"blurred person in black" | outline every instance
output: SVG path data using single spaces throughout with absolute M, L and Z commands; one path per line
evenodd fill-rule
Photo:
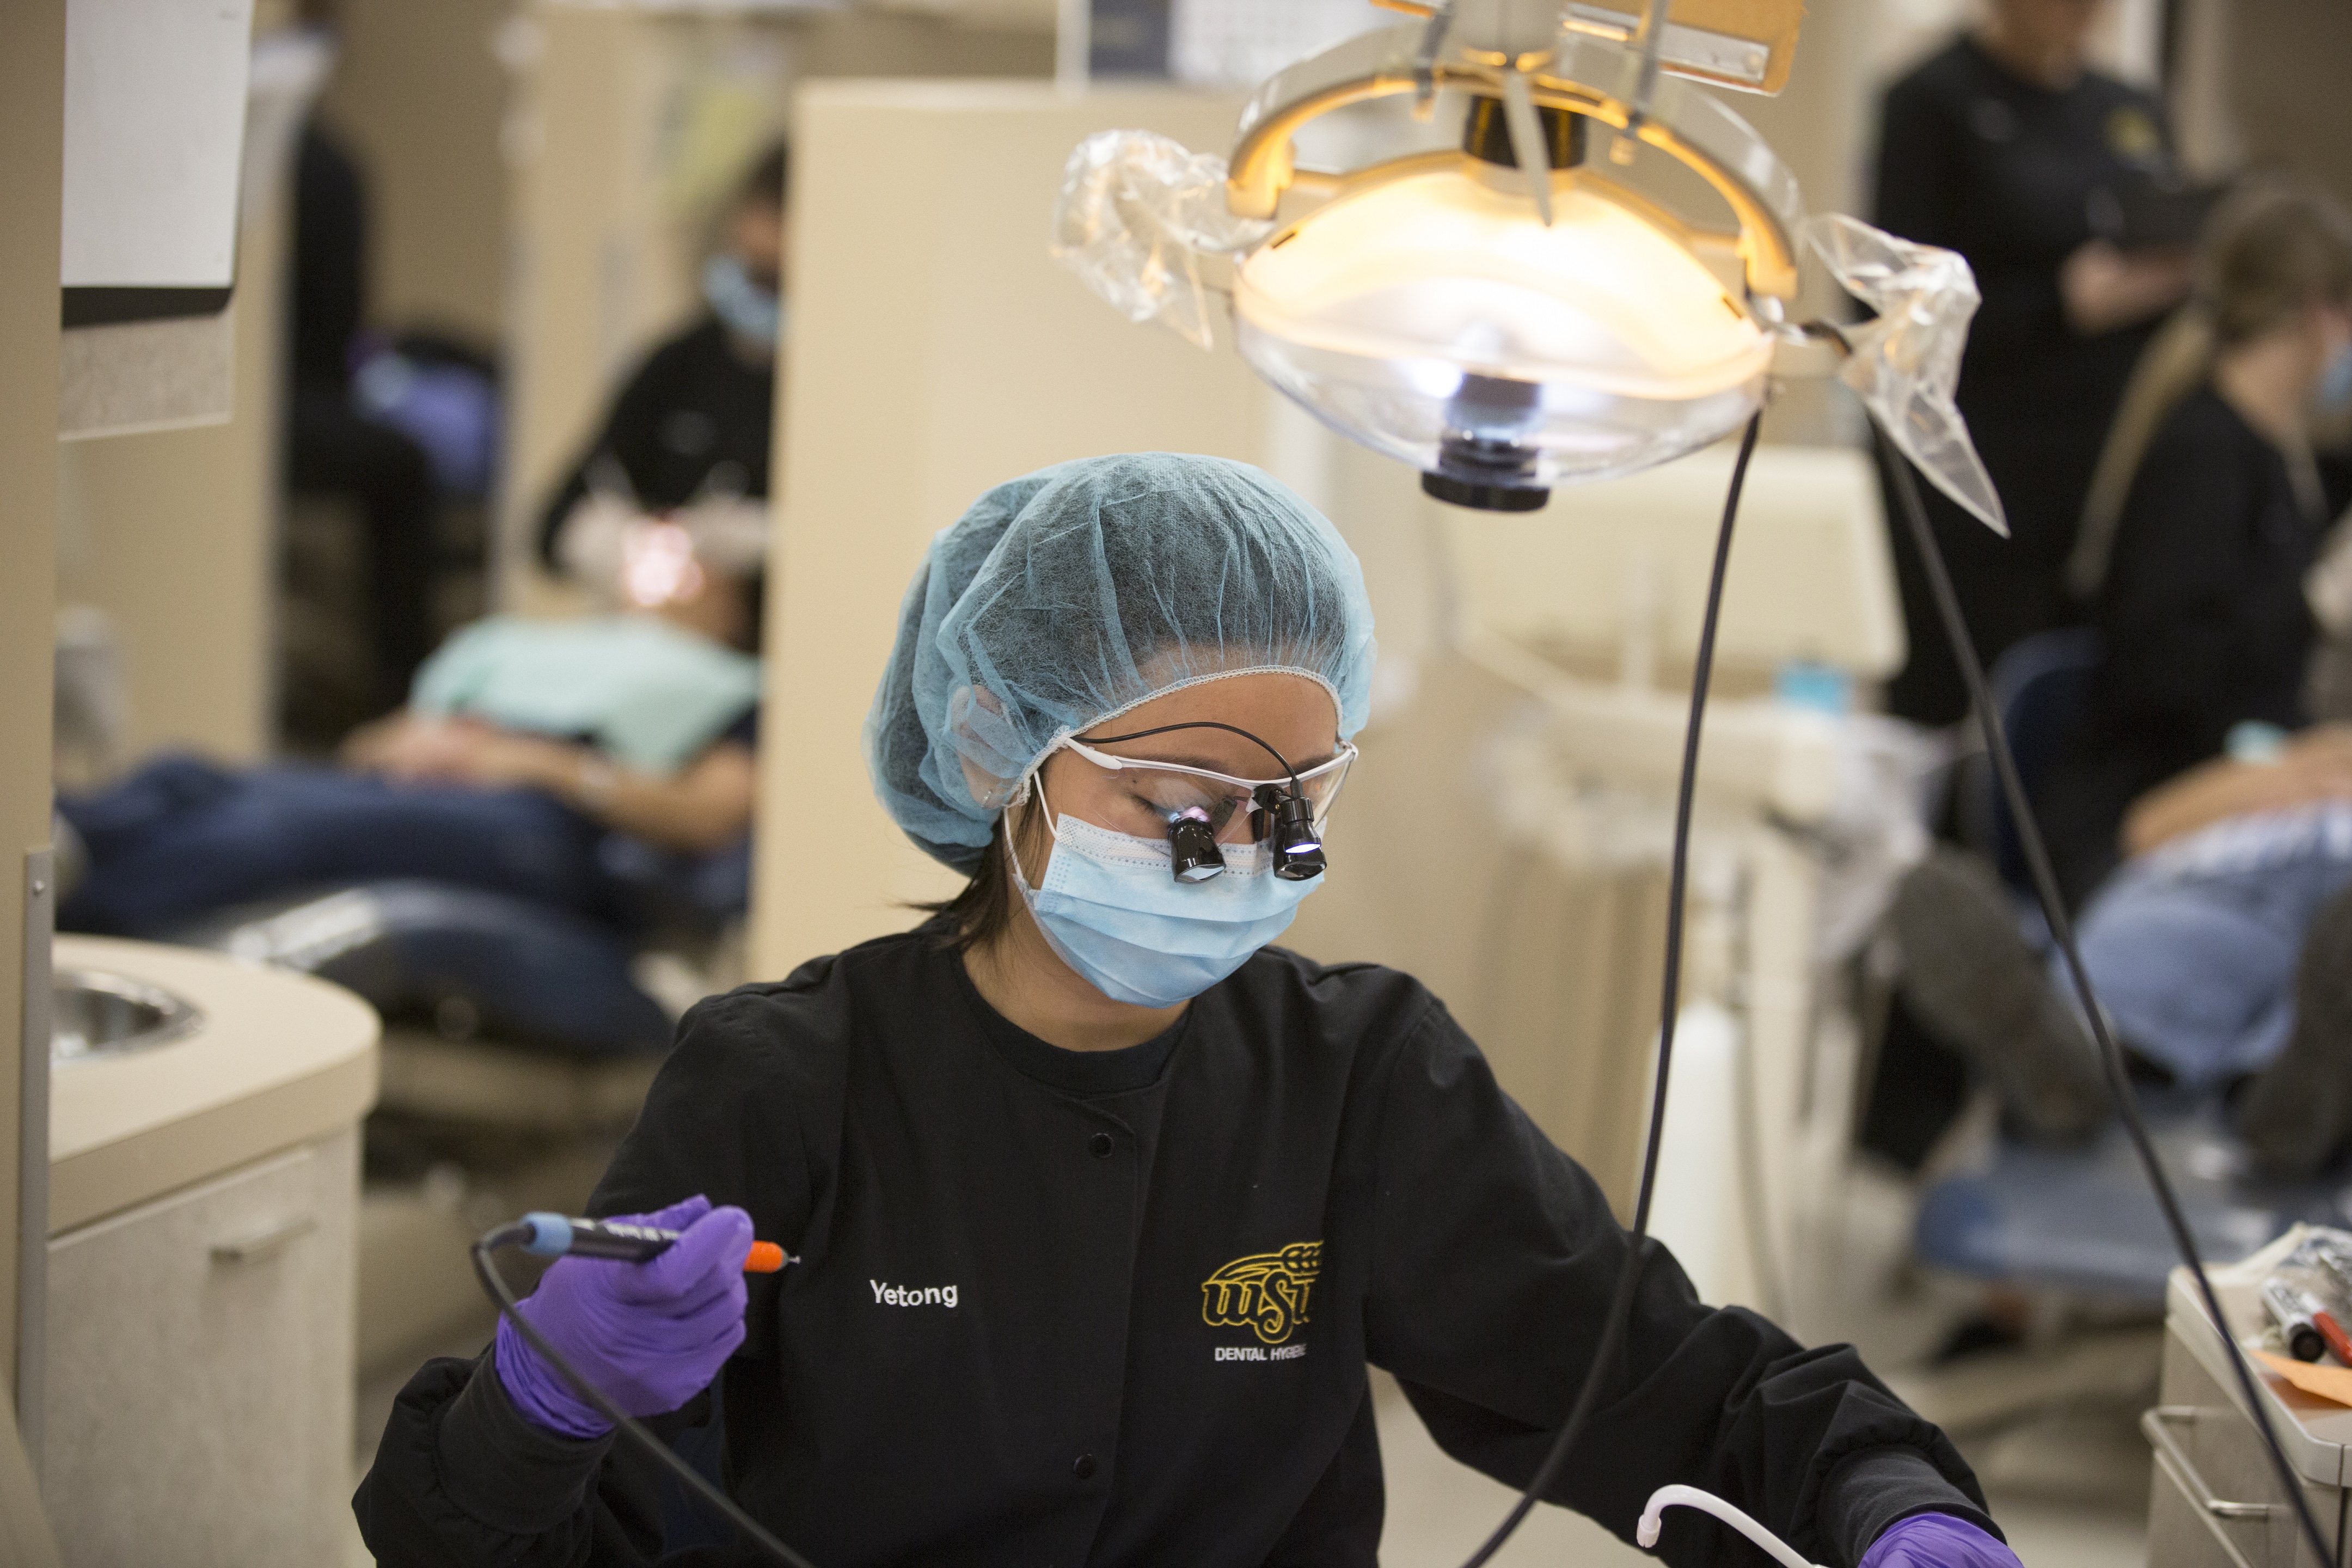
M 2313 572 L 2324 531 L 2352 498 L 2352 474 L 2339 456 L 2314 455 L 2309 422 L 2318 405 L 2352 395 L 2352 217 L 2328 198 L 2282 185 L 2250 189 L 2218 214 L 2200 259 L 2197 292 L 2143 357 L 2101 458 L 2070 577 L 2095 595 L 2093 618 L 2104 642 L 2084 723 L 2044 784 L 2038 804 L 2064 892 L 2077 905 L 2119 861 L 2118 831 L 2135 797 L 2232 747 L 2244 751 L 2306 723 L 2305 679 L 2317 637 Z
M 302 131 L 297 155 L 290 331 L 291 385 L 288 395 L 287 480 L 292 493 L 349 497 L 361 508 L 367 542 L 368 626 L 372 657 L 372 706 L 376 712 L 397 707 L 436 639 L 431 604 L 437 498 L 430 458 L 410 434 L 366 417 L 353 404 L 352 359 L 366 311 L 367 195 L 363 174 L 350 153 L 313 119 Z
M 1960 252 L 1969 261 L 1983 296 L 1964 358 L 1957 400 L 2008 512 L 2012 538 L 1997 539 L 1935 491 L 1927 495 L 1937 534 L 1980 652 L 1989 662 L 2022 637 L 2074 618 L 2062 578 L 2101 442 L 2128 376 L 2158 319 L 2186 293 L 2189 230 L 2162 106 L 2150 94 L 2085 68 L 2085 44 L 2102 0 L 1990 0 L 1981 25 L 1895 83 L 1885 100 L 1874 200 L 1876 223 L 1894 234 Z M 1966 695 L 1906 534 L 1892 530 L 1912 652 L 1887 695 L 1894 713 L 1937 727 L 1965 717 Z
M 721 512 L 769 496 L 777 353 L 783 326 L 783 265 L 788 241 L 787 150 L 779 142 L 749 170 L 729 203 L 700 278 L 705 308 L 689 327 L 653 350 L 623 385 L 599 433 L 542 514 L 538 542 L 546 565 L 574 575 L 602 575 L 583 570 L 583 557 L 606 554 L 628 520 L 689 508 Z

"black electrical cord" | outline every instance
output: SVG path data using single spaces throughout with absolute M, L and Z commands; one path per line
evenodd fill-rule
M 625 1413 L 573 1366 L 519 1310 L 519 1304 L 490 1259 L 492 1251 L 529 1240 L 533 1232 L 521 1224 L 506 1224 L 491 1229 L 474 1244 L 471 1250 L 476 1273 L 503 1318 L 515 1328 L 532 1350 L 557 1370 L 574 1390 L 620 1431 L 677 1476 L 694 1496 L 712 1507 L 772 1558 L 793 1568 L 814 1568 L 810 1562 L 790 1548 L 635 1418 Z M 494 1368 L 478 1369 L 475 1375 L 497 1375 Z
M 1697 763 L 1719 614 L 1739 500 L 1760 426 L 1760 412 L 1748 422 L 1732 472 L 1716 546 L 1697 649 L 1679 781 L 1671 861 L 1660 1030 L 1649 1127 L 1627 1257 L 1622 1264 L 1596 1352 L 1564 1425 L 1512 1510 L 1462 1567 L 1484 1568 L 1552 1486 L 1599 1400 L 1629 1328 L 1639 1282 L 1655 1248 L 1648 1226 L 1663 1141 L 1674 1038 L 1678 1012 L 1685 891 Z
M 1923 562 L 1939 619 L 1958 658 L 2001 791 L 2018 831 L 2039 903 L 2095 1040 L 2110 1096 L 2147 1178 L 2179 1255 L 2195 1277 L 2200 1297 L 2230 1356 L 2233 1371 L 2283 1490 L 2292 1499 L 2303 1531 L 2320 1563 L 2338 1561 L 2317 1523 L 2301 1481 L 2268 1417 L 2251 1368 L 2228 1323 L 2191 1231 L 2140 1112 L 2122 1054 L 2088 975 L 2048 857 L 2047 849 L 2021 780 L 2002 724 L 1908 461 L 1874 425 L 1883 460 L 1893 476 L 1907 528 Z

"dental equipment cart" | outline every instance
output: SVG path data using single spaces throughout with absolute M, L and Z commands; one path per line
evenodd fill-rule
M 2197 1299 L 2196 1286 L 2184 1268 L 2173 1269 L 2167 1289 L 2167 1323 L 2158 1402 L 2140 1422 L 2153 1452 L 2148 1568 L 2316 1568 L 2310 1546 L 2299 1539 L 2293 1510 L 2264 1452 L 2220 1336 Z M 2352 1409 L 2291 1388 L 2257 1362 L 2253 1370 L 2270 1419 L 2301 1478 L 2321 1528 L 2338 1545 L 2334 1568 L 2346 1568 L 2347 1488 L 2352 1481 Z M 2305 1235 L 2300 1225 L 2239 1264 L 2210 1269 L 2218 1297 L 2241 1343 L 2255 1344 L 2267 1324 L 2257 1293 L 2259 1283 Z

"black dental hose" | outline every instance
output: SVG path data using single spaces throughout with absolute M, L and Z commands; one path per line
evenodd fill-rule
M 1655 1247 L 1647 1233 L 1663 1142 L 1673 1045 L 1678 1012 L 1688 858 L 1698 756 L 1719 615 L 1739 500 L 1760 427 L 1760 411 L 1746 426 L 1731 477 L 1714 554 L 1694 672 L 1678 790 L 1671 859 L 1660 1030 L 1647 1140 L 1626 1258 L 1621 1266 L 1599 1343 L 1566 1422 L 1509 1514 L 1462 1566 L 1479 1568 L 1490 1561 L 1555 1482 L 1608 1383 L 1629 1327 L 1640 1281 Z
M 1939 619 L 1958 658 L 2002 794 L 2017 829 L 2041 909 L 2093 1035 L 2110 1097 L 2150 1184 L 2179 1256 L 2194 1276 L 2201 1301 L 2230 1356 L 2232 1370 L 2281 1486 L 2293 1501 L 2301 1529 L 2319 1563 L 2338 1561 L 2317 1523 L 2301 1480 L 2272 1425 L 2250 1364 L 2228 1325 L 2194 1236 L 2160 1161 L 2128 1079 L 2126 1063 L 2082 959 L 2037 821 L 2030 806 L 1996 706 L 1930 523 L 1910 464 L 1874 424 L 1883 460 L 1892 474 L 1908 530 L 1924 563 Z
M 625 1413 L 581 1372 L 519 1310 L 519 1304 L 491 1260 L 492 1252 L 505 1247 L 521 1245 L 534 1234 L 529 1226 L 512 1222 L 491 1229 L 473 1245 L 471 1251 L 476 1274 L 504 1320 L 513 1326 L 535 1352 L 556 1369 L 574 1391 L 630 1439 L 671 1471 L 697 1499 L 709 1505 L 772 1559 L 793 1568 L 814 1568 L 811 1563 L 773 1534 L 639 1422 Z M 495 1366 L 477 1369 L 475 1375 L 497 1375 Z

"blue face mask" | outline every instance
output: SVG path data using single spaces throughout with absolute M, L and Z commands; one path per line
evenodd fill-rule
M 2315 401 L 2321 410 L 2332 413 L 2352 405 L 2352 343 L 2336 352 L 2323 371 L 2315 394 Z
M 783 308 L 779 294 L 761 287 L 751 279 L 740 258 L 727 252 L 713 255 L 704 266 L 701 281 L 705 300 L 728 330 L 749 342 L 773 346 L 779 341 L 783 322 Z
M 1172 1006 L 1212 987 L 1289 927 L 1299 901 L 1323 879 L 1286 880 L 1273 875 L 1273 856 L 1261 845 L 1222 846 L 1226 871 L 1202 883 L 1179 883 L 1171 874 L 1169 842 L 1135 837 L 1087 823 L 1065 813 L 1055 826 L 1055 848 L 1042 886 L 1033 890 L 1014 857 L 1015 882 L 1047 942 L 1074 970 L 1114 1000 L 1156 1008 Z

